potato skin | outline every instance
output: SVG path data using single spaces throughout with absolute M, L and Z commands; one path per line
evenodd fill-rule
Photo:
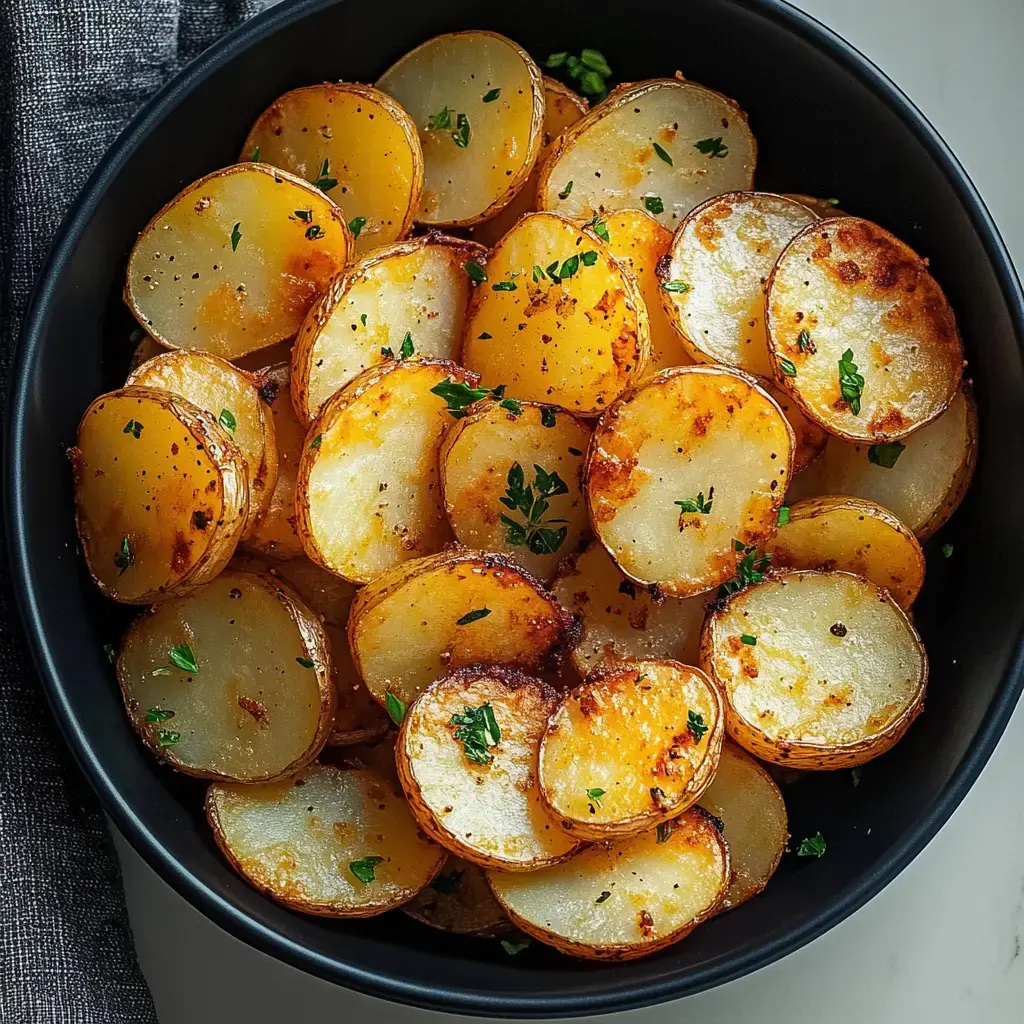
M 515 929 L 488 886 L 483 870 L 477 865 L 450 855 L 439 875 L 412 900 L 401 908 L 409 917 L 427 926 L 445 932 L 466 935 L 481 939 L 496 939 L 512 933 Z M 457 891 L 450 893 L 440 887 L 441 879 L 453 875 L 457 877 Z

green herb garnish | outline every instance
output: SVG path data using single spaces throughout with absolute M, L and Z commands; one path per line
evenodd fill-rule
M 251 162 L 260 162 L 260 149 L 259 145 L 255 145 L 252 151 L 250 159 Z
M 713 138 L 709 137 L 698 141 L 694 144 L 700 153 L 711 158 L 725 158 L 728 154 L 728 146 L 723 145 L 723 138 L 719 137 Z
M 323 434 L 318 434 L 310 441 L 309 446 L 310 449 L 317 449 L 321 446 Z
M 667 822 L 663 822 L 656 827 L 656 842 L 659 844 L 667 842 L 674 830 L 671 824 Z
M 236 222 L 233 227 L 230 238 L 231 246 L 233 252 L 237 250 L 238 245 L 242 237 L 242 234 L 239 229 L 240 227 L 240 222 Z
M 944 558 L 950 558 L 954 552 L 954 548 L 953 544 L 947 543 L 943 544 L 940 550 Z
M 367 324 L 367 314 L 364 313 L 360 315 L 360 320 L 363 327 L 365 328 Z
M 461 148 L 467 148 L 469 144 L 471 131 L 468 116 L 460 112 L 457 116 L 457 127 L 456 131 L 452 133 L 452 137 L 457 146 Z
M 690 287 L 687 283 L 680 281 L 675 280 L 666 282 L 661 285 L 662 290 L 674 294 L 682 294 L 690 291 Z
M 797 370 L 792 361 L 784 357 L 780 359 L 779 366 L 785 376 L 797 376 Z
M 864 377 L 857 372 L 858 367 L 853 361 L 853 350 L 848 348 L 840 359 L 838 364 L 841 395 L 854 415 L 859 415 L 861 408 L 861 400 L 864 383 Z
M 134 564 L 135 556 L 130 544 L 129 536 L 123 536 L 120 548 L 115 554 L 113 558 L 114 565 L 119 571 L 118 575 L 123 576 L 126 571 Z
M 556 425 L 556 413 L 554 409 L 550 407 L 544 407 L 541 411 L 541 421 L 543 427 L 552 428 Z
M 797 851 L 797 856 L 821 858 L 826 850 L 826 843 L 820 831 L 815 836 L 803 839 Z
M 370 855 L 349 863 L 349 869 L 353 876 L 362 883 L 367 884 L 375 881 L 375 869 L 377 865 L 383 862 L 384 858 L 376 855 Z
M 483 332 L 478 336 L 478 340 L 492 340 L 493 336 L 487 332 Z
M 296 657 L 296 662 L 302 667 L 308 669 L 314 669 L 314 662 L 310 659 L 303 657 Z
M 454 733 L 454 739 L 462 743 L 465 756 L 470 760 L 480 764 L 488 764 L 494 759 L 489 749 L 500 743 L 501 733 L 495 719 L 492 707 L 488 702 L 477 708 L 465 707 L 464 713 L 453 715 L 449 723 L 460 727 Z
M 353 219 L 347 224 L 352 234 L 354 239 L 358 238 L 368 219 L 362 215 Z
M 224 407 L 219 414 L 218 421 L 220 425 L 233 434 L 237 429 L 237 421 L 232 411 Z
M 140 422 L 130 419 L 123 429 L 123 434 L 131 434 L 135 439 L 139 439 L 144 425 Z
M 161 729 L 157 734 L 158 741 L 162 747 L 166 747 L 174 745 L 180 741 L 181 737 L 179 732 Z
M 653 142 L 653 147 L 655 152 L 660 159 L 669 165 L 673 167 L 673 162 L 672 158 L 665 149 L 656 142 Z
M 521 940 L 517 940 L 501 939 L 501 946 L 508 955 L 513 956 L 517 955 L 529 947 L 530 943 L 529 939 L 525 938 Z
M 612 895 L 611 891 L 606 890 L 601 892 L 599 896 L 595 899 L 595 904 L 600 904 L 606 901 Z
M 869 462 L 880 467 L 890 469 L 894 467 L 906 446 L 897 440 L 884 444 L 871 445 L 868 450 L 868 458 Z
M 466 408 L 475 402 L 490 396 L 501 399 L 504 395 L 505 386 L 501 385 L 493 389 L 473 387 L 463 382 L 447 378 L 429 390 L 446 401 L 450 415 L 456 419 L 464 418 Z
M 809 351 L 813 354 L 815 352 L 815 348 L 809 333 L 805 328 L 799 332 L 797 341 L 799 351 L 802 352 Z
M 771 555 L 767 553 L 758 557 L 756 546 L 745 546 L 741 540 L 734 542 L 734 550 L 738 553 L 743 552 L 743 557 L 738 563 L 736 576 L 719 587 L 718 597 L 727 597 L 743 589 L 747 586 L 761 582 L 770 565 Z
M 338 183 L 337 179 L 330 175 L 330 163 L 329 158 L 325 158 L 323 162 L 318 176 L 311 182 L 314 186 L 326 192 L 336 187 Z
M 293 211 L 294 216 L 304 223 L 310 223 L 312 220 L 312 212 L 311 208 L 306 210 L 297 210 Z
M 402 342 L 400 349 L 400 359 L 404 360 L 409 358 L 413 355 L 415 350 L 411 332 L 407 332 Z
M 456 626 L 463 626 L 484 618 L 490 615 L 492 610 L 486 607 L 473 610 L 460 617 L 456 622 Z
M 388 689 L 385 695 L 385 703 L 386 709 L 393 722 L 397 725 L 401 724 L 404 718 L 407 708 L 407 704 L 399 699 Z
M 162 722 L 174 717 L 175 713 L 174 711 L 155 706 L 147 710 L 145 717 L 146 722 L 158 723 Z
M 499 88 L 493 88 L 484 95 L 482 99 L 483 103 L 491 103 L 498 99 L 501 89 Z
M 116 663 L 117 657 L 116 651 L 113 645 L 109 643 L 104 643 L 102 647 L 110 663 L 112 664 Z
M 743 644 L 751 646 L 757 646 L 757 637 L 753 635 L 747 634 L 742 634 L 740 639 Z
M 652 214 L 657 215 L 664 212 L 664 204 L 661 196 L 651 195 L 643 196 L 643 204 L 646 210 Z
M 487 275 L 482 266 L 477 261 L 467 261 L 463 266 L 468 275 L 473 282 L 479 284 L 487 281 Z
M 446 106 L 442 110 L 435 114 L 428 117 L 428 130 L 447 130 L 451 128 L 451 116 L 453 111 Z
M 199 670 L 196 658 L 189 644 L 185 643 L 172 647 L 169 652 L 169 660 L 172 665 L 180 670 L 190 674 L 198 674 Z
M 790 508 L 787 504 L 780 507 L 777 520 L 777 526 L 780 527 L 790 523 Z
M 681 509 L 681 514 L 688 513 L 711 514 L 713 502 L 714 486 L 709 489 L 706 501 L 703 492 L 699 492 L 696 499 L 686 499 L 675 501 L 674 504 L 678 505 Z
M 316 240 L 325 237 L 325 233 L 319 224 L 313 224 L 307 228 L 304 234 L 306 239 L 311 240 Z
M 517 286 L 515 282 L 511 280 L 506 281 L 500 281 L 492 284 L 492 290 L 498 292 L 509 292 L 517 290 Z
M 524 469 L 518 462 L 514 462 L 508 472 L 506 494 L 499 499 L 506 508 L 525 517 L 526 522 L 522 523 L 503 513 L 498 518 L 507 527 L 506 542 L 514 546 L 525 546 L 536 555 L 555 553 L 566 539 L 568 527 L 563 525 L 553 530 L 551 525 L 565 523 L 562 519 L 544 520 L 543 516 L 548 511 L 551 497 L 568 493 L 569 488 L 556 472 L 549 473 L 538 465 L 534 465 L 535 476 L 532 486 L 526 484 Z
M 600 809 L 602 806 L 601 798 L 605 795 L 606 791 L 601 788 L 589 788 L 584 791 L 590 804 L 590 814 L 596 813 L 596 809 Z
M 689 710 L 688 712 L 687 727 L 694 739 L 695 744 L 699 744 L 701 739 L 708 729 L 703 720 L 702 714 Z
M 592 219 L 583 225 L 584 229 L 589 228 L 593 228 L 595 234 L 605 242 L 610 242 L 610 237 L 605 220 L 596 214 Z
M 506 398 L 500 402 L 500 407 L 510 412 L 515 416 L 521 415 L 523 410 L 520 402 L 512 398 Z
M 579 58 L 564 51 L 551 54 L 544 63 L 549 70 L 563 69 L 569 78 L 578 81 L 581 91 L 586 95 L 602 100 L 607 93 L 607 81 L 612 75 L 612 71 L 601 51 L 587 48 L 582 50 Z
M 564 200 L 568 198 L 572 191 L 574 181 L 570 180 L 562 191 L 558 193 L 558 199 Z

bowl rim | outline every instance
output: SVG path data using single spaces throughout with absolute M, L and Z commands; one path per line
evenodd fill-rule
M 5 426 L 3 501 L 6 541 L 12 568 L 12 585 L 32 659 L 60 732 L 118 830 L 164 881 L 212 921 L 246 943 L 304 971 L 365 994 L 430 1009 L 487 1016 L 568 1017 L 633 1009 L 704 991 L 771 964 L 825 933 L 873 898 L 923 850 L 967 794 L 990 757 L 1024 688 L 1024 632 L 1017 638 L 1012 663 L 1002 679 L 973 742 L 937 797 L 879 860 L 810 919 L 745 952 L 642 987 L 624 984 L 585 994 L 560 995 L 454 989 L 446 983 L 414 983 L 387 976 L 315 952 L 246 915 L 171 856 L 124 799 L 86 739 L 63 686 L 42 620 L 21 509 L 28 466 L 23 458 L 24 422 L 31 389 L 30 369 L 42 344 L 46 309 L 83 232 L 113 179 L 174 105 L 236 55 L 292 23 L 348 0 L 283 0 L 222 37 L 165 84 L 132 119 L 103 156 L 64 217 L 37 278 L 12 360 Z M 862 53 L 827 26 L 783 0 L 726 0 L 754 11 L 816 47 L 883 101 L 921 144 L 963 204 L 995 272 L 1022 356 L 1024 352 L 1024 295 L 1008 251 L 981 196 L 948 145 L 901 89 Z

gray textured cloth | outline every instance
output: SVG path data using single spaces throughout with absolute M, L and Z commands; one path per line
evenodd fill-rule
M 5 559 L 0 564 L 0 857 L 0 1023 L 5 1024 L 144 1024 L 156 1020 L 149 993 L 136 963 L 116 858 L 99 807 L 59 741 L 28 661 L 11 600 Z M 268 5 L 265 0 L 0 0 L 0 383 L 6 401 L 10 356 L 32 283 L 65 210 L 97 161 L 141 103 L 191 58 L 240 21 Z

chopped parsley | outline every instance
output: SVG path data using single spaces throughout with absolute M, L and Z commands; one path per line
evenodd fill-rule
M 598 259 L 598 252 L 590 250 L 581 254 L 580 258 L 584 266 L 588 267 L 595 265 Z
M 550 54 L 544 64 L 548 70 L 561 70 L 568 77 L 578 82 L 580 89 L 585 95 L 592 96 L 599 100 L 604 98 L 608 92 L 607 81 L 612 75 L 612 70 L 602 53 L 594 49 L 584 48 L 578 58 L 564 51 Z
M 462 743 L 465 756 L 470 760 L 483 765 L 489 764 L 494 758 L 489 749 L 500 743 L 501 735 L 490 703 L 486 703 L 477 708 L 465 707 L 464 713 L 452 715 L 450 725 L 460 726 L 454 733 L 454 739 Z
M 364 313 L 360 315 L 360 321 L 363 327 L 365 328 L 367 324 L 367 318 L 368 320 L 367 314 Z
M 530 943 L 529 939 L 525 938 L 520 940 L 501 939 L 501 944 L 502 948 L 508 955 L 513 956 L 517 955 L 529 947 Z
M 605 220 L 596 214 L 592 219 L 583 225 L 584 229 L 589 228 L 593 228 L 595 234 L 601 239 L 606 242 L 610 242 L 610 237 Z
M 667 842 L 674 830 L 673 826 L 667 822 L 663 822 L 658 825 L 656 829 L 656 842 L 659 844 Z
M 219 414 L 218 421 L 220 425 L 233 434 L 237 429 L 237 421 L 232 411 L 224 407 Z
M 674 294 L 682 294 L 690 291 L 690 286 L 684 282 L 676 280 L 665 282 L 661 285 L 663 291 Z
M 240 222 L 236 222 L 233 227 L 230 238 L 231 246 L 233 252 L 237 250 L 238 245 L 242 237 L 242 233 L 240 231 Z
M 307 228 L 304 234 L 306 239 L 311 240 L 317 240 L 325 237 L 325 233 L 319 224 L 313 224 Z
M 797 341 L 799 352 L 810 351 L 813 355 L 815 348 L 808 331 L 804 329 L 799 332 Z
M 492 340 L 493 336 L 487 332 L 483 332 L 478 336 L 478 340 Z
M 134 564 L 135 558 L 128 536 L 124 534 L 120 548 L 114 555 L 113 560 L 115 567 L 119 570 L 118 575 L 123 576 L 126 571 Z
M 493 88 L 484 95 L 481 102 L 490 103 L 498 99 L 501 89 L 499 88 Z
M 780 507 L 777 520 L 777 526 L 782 527 L 790 522 L 790 506 L 784 505 Z
M 180 670 L 190 674 L 198 674 L 199 670 L 196 658 L 189 644 L 185 643 L 172 647 L 169 652 L 169 660 L 172 665 Z
M 646 210 L 652 214 L 657 215 L 664 212 L 664 204 L 662 198 L 656 195 L 647 195 L 643 197 L 643 204 Z
M 674 501 L 674 504 L 678 505 L 681 509 L 681 514 L 688 513 L 710 514 L 712 510 L 714 490 L 713 486 L 709 489 L 706 501 L 703 492 L 699 492 L 696 499 L 686 499 Z
M 375 881 L 375 870 L 377 865 L 383 862 L 384 858 L 376 855 L 370 855 L 349 863 L 349 869 L 353 876 L 362 883 L 367 884 Z
M 415 350 L 411 332 L 407 332 L 402 342 L 399 355 L 402 360 L 410 358 L 414 353 Z
M 742 634 L 740 639 L 744 645 L 753 646 L 757 646 L 757 637 L 753 635 L 747 634 Z
M 793 362 L 787 358 L 783 357 L 779 362 L 780 368 L 785 376 L 797 376 L 797 370 Z
M 329 158 L 325 158 L 322 164 L 319 174 L 312 182 L 314 186 L 326 192 L 336 187 L 338 183 L 337 179 L 330 174 L 330 163 Z
M 505 385 L 500 385 L 493 389 L 478 387 L 473 387 L 463 382 L 452 380 L 450 377 L 431 388 L 430 392 L 444 399 L 448 407 L 448 411 L 453 418 L 460 419 L 466 415 L 465 409 L 475 402 L 490 396 L 500 399 L 504 397 Z
M 193 523 L 197 529 L 204 530 L 208 524 L 209 519 L 205 511 L 201 510 L 195 510 L 193 514 Z
M 435 114 L 428 117 L 428 130 L 447 130 L 451 128 L 451 116 L 453 111 L 446 106 L 442 110 Z
M 541 412 L 541 425 L 547 428 L 553 428 L 556 424 L 556 413 L 554 409 L 550 407 L 544 407 Z
M 568 198 L 572 191 L 573 186 L 573 182 L 571 179 L 566 185 L 564 189 L 558 193 L 558 199 L 564 200 Z
M 456 621 L 456 626 L 464 626 L 484 618 L 490 615 L 492 611 L 491 609 L 484 607 L 483 608 L 475 609 L 465 614 Z
M 673 160 L 669 153 L 661 146 L 657 142 L 653 142 L 653 147 L 655 152 L 659 158 L 670 166 L 673 166 Z
M 940 550 L 943 557 L 947 559 L 951 557 L 954 551 L 954 547 L 951 543 L 943 544 Z
M 869 462 L 880 467 L 890 469 L 894 467 L 906 446 L 897 440 L 884 444 L 871 445 L 868 450 L 868 458 Z
M 314 669 L 314 662 L 310 659 L 303 657 L 296 657 L 296 662 L 302 667 L 308 669 Z
M 146 711 L 145 720 L 148 722 L 157 723 L 162 722 L 174 717 L 175 713 L 174 711 L 162 708 L 158 706 L 154 706 Z
M 457 116 L 457 129 L 452 135 L 455 144 L 461 148 L 467 148 L 469 144 L 471 132 L 468 116 L 460 112 Z
M 312 219 L 312 212 L 311 208 L 306 210 L 297 210 L 293 211 L 294 216 L 304 223 L 311 223 Z
M 468 275 L 473 282 L 478 284 L 487 281 L 487 275 L 482 266 L 477 261 L 467 261 L 463 266 Z
M 606 791 L 601 788 L 587 788 L 585 792 L 590 805 L 589 808 L 591 814 L 596 814 L 596 809 L 600 809 L 602 806 L 601 798 L 605 795 Z
M 744 554 L 737 564 L 737 575 L 719 587 L 718 597 L 727 597 L 743 589 L 747 586 L 761 582 L 770 565 L 772 555 L 768 553 L 758 556 L 756 546 L 745 546 L 742 541 L 737 540 L 733 542 L 735 552 Z
M 695 744 L 698 744 L 708 729 L 703 719 L 702 714 L 688 710 L 687 727 L 694 739 Z
M 492 284 L 492 290 L 498 292 L 509 292 L 517 290 L 517 285 L 512 279 L 507 281 L 500 281 Z
M 354 239 L 358 238 L 363 228 L 367 222 L 367 218 L 363 216 L 359 216 L 352 219 L 348 224 L 348 226 L 352 234 Z
M 144 425 L 140 422 L 130 419 L 123 429 L 123 434 L 131 434 L 135 439 L 139 439 Z
M 510 412 L 514 416 L 518 416 L 522 414 L 523 409 L 520 402 L 512 398 L 505 398 L 500 403 L 500 407 Z
M 179 742 L 181 738 L 181 733 L 174 731 L 162 729 L 157 732 L 158 741 L 161 747 L 173 746 Z
M 797 851 L 797 856 L 821 858 L 826 850 L 826 843 L 820 831 L 816 835 L 802 840 Z
M 506 493 L 499 500 L 508 510 L 521 513 L 527 521 L 523 523 L 503 513 L 498 516 L 507 529 L 505 541 L 514 546 L 525 546 L 533 553 L 539 555 L 555 553 L 567 537 L 567 526 L 561 525 L 552 530 L 552 525 L 566 523 L 563 519 L 543 519 L 553 497 L 568 493 L 569 488 L 556 472 L 549 473 L 540 466 L 534 465 L 535 476 L 532 486 L 526 484 L 523 467 L 515 461 L 508 472 Z
M 250 159 L 251 162 L 260 162 L 260 149 L 259 145 L 255 145 L 252 151 Z
M 838 365 L 841 396 L 847 403 L 853 415 L 860 415 L 862 393 L 864 385 L 864 377 L 857 372 L 857 364 L 853 362 L 853 349 L 847 349 L 839 361 Z
M 310 441 L 309 446 L 310 449 L 317 449 L 321 446 L 323 434 L 318 434 Z
M 387 690 L 385 696 L 385 705 L 388 714 L 396 725 L 400 725 L 404 718 L 407 708 L 407 704 L 402 701 L 389 690 Z
M 595 904 L 600 904 L 604 902 L 612 896 L 612 892 L 607 890 L 603 890 L 600 894 L 595 900 Z
M 725 158 L 728 154 L 729 150 L 727 145 L 723 145 L 723 137 L 718 137 L 712 138 L 710 137 L 697 141 L 694 145 L 702 155 L 708 156 L 710 158 Z
M 560 271 L 556 275 L 560 280 L 573 277 L 576 273 L 578 269 L 580 261 L 579 255 L 575 254 L 563 261 Z
M 109 643 L 103 644 L 103 649 L 110 663 L 114 664 L 117 659 L 116 651 L 113 645 Z

